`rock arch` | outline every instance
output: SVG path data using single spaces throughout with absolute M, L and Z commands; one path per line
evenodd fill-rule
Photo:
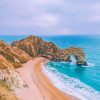
M 70 48 L 65 49 L 64 51 L 64 55 L 66 55 L 68 59 L 69 62 L 71 62 L 71 55 L 75 57 L 76 61 L 76 64 L 79 65 L 87 65 L 86 61 L 85 60 L 85 54 L 83 49 L 81 48 L 70 47 Z
M 69 62 L 71 61 L 70 56 L 72 55 L 74 56 L 76 60 L 76 64 L 79 65 L 86 65 L 85 58 L 85 54 L 83 49 L 81 48 L 79 48 L 71 47 L 63 50 L 55 45 L 53 42 L 49 42 L 45 41 L 38 37 L 34 36 L 30 36 L 25 39 L 18 41 L 13 42 L 11 45 L 12 46 L 18 47 L 20 49 L 27 53 L 32 57 L 44 57 L 50 59 L 48 60 L 58 61 L 62 61 Z

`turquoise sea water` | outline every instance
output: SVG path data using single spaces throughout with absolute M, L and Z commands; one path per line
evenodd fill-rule
M 44 71 L 48 76 L 51 80 L 55 86 L 62 90 L 62 91 L 71 93 L 75 95 L 76 97 L 76 95 L 82 99 L 93 100 L 100 100 L 100 36 L 63 36 L 59 37 L 51 37 L 45 38 L 45 40 L 54 42 L 55 43 L 60 47 L 64 49 L 64 48 L 72 46 L 78 47 L 82 47 L 84 50 L 86 54 L 86 61 L 88 62 L 88 66 L 77 67 L 75 64 L 75 61 L 72 57 L 73 61 L 72 63 L 58 62 L 50 62 L 47 66 L 45 70 L 44 68 Z M 75 91 L 72 91 L 73 90 Z
M 72 63 L 60 62 L 51 62 L 46 65 L 46 67 L 43 67 L 43 70 L 44 72 L 50 79 L 55 86 L 64 92 L 74 95 L 78 97 L 82 100 L 100 100 L 100 36 L 80 36 L 76 35 L 78 36 L 64 36 L 46 37 L 42 37 L 43 39 L 47 41 L 51 41 L 55 43 L 58 46 L 63 49 L 71 46 L 80 47 L 82 47 L 84 50 L 86 54 L 86 61 L 88 62 L 88 66 L 77 67 L 75 64 L 75 62 L 74 57 L 73 59 L 72 57 L 73 61 Z M 18 40 L 23 38 L 27 36 L 24 36 L 4 36 L 0 36 L 0 40 L 1 39 L 5 40 L 7 43 L 10 43 L 14 40 Z

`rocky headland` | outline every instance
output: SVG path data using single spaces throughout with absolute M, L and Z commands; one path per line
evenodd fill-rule
M 71 62 L 71 56 L 74 56 L 76 60 L 76 64 L 79 65 L 87 65 L 86 61 L 85 60 L 85 54 L 83 49 L 82 48 L 78 48 L 72 47 L 65 49 L 61 49 L 55 45 L 55 44 L 51 42 L 47 42 L 38 37 L 34 36 L 30 36 L 26 38 L 19 41 L 15 41 L 10 44 L 6 44 L 4 41 L 0 40 L 0 100 L 17 100 L 16 96 L 14 94 L 10 92 L 10 94 L 13 99 L 7 99 L 3 97 L 4 95 L 4 94 L 8 96 L 6 93 L 10 90 L 14 90 L 14 88 L 28 87 L 25 81 L 21 78 L 20 73 L 15 69 L 22 67 L 23 63 L 25 63 L 33 58 L 40 57 L 48 58 L 50 60 L 56 61 L 60 61 Z M 2 89 L 3 87 L 4 91 Z
M 83 49 L 82 48 L 78 48 L 72 47 L 66 49 L 62 49 L 58 48 L 55 44 L 51 42 L 47 42 L 38 37 L 34 36 L 29 36 L 28 38 L 18 41 L 12 42 L 11 45 L 12 47 L 16 47 L 20 49 L 26 53 L 30 56 L 34 58 L 37 57 L 44 57 L 50 59 L 48 60 L 59 61 L 71 62 L 71 55 L 72 55 L 74 56 L 76 60 L 76 64 L 78 64 L 82 65 L 86 64 L 85 59 L 85 54 Z

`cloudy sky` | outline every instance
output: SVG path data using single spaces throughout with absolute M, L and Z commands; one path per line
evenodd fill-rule
M 77 34 L 100 34 L 100 0 L 1 0 L 0 3 L 0 35 L 18 35 L 29 34 L 48 35 L 58 35 Z

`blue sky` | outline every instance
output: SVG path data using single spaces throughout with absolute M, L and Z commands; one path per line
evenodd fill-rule
M 0 35 L 27 35 L 31 34 L 38 35 L 55 35 L 80 34 L 100 34 L 100 0 L 1 0 L 0 3 Z

